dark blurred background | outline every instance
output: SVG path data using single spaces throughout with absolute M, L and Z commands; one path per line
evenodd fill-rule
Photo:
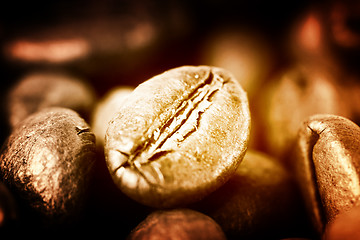
M 236 1 L 179 1 L 175 0 L 167 1 L 115 1 L 107 0 L 105 1 L 33 1 L 29 2 L 17 1 L 9 1 L 0 8 L 0 37 L 2 45 L 18 38 L 31 38 L 43 32 L 56 32 L 56 28 L 70 27 L 78 22 L 87 21 L 87 27 L 91 29 L 91 24 L 101 19 L 108 20 L 112 18 L 119 19 L 129 17 L 136 19 L 148 19 L 157 30 L 159 45 L 150 60 L 144 65 L 154 65 L 153 68 L 167 68 L 183 64 L 193 64 L 196 60 L 196 49 L 210 31 L 219 28 L 230 26 L 246 27 L 260 32 L 280 54 L 283 48 L 284 35 L 288 33 L 291 26 L 306 10 L 314 4 L 309 1 L 260 1 L 256 0 Z M 14 81 L 11 72 L 20 69 L 15 66 L 10 66 L 15 63 L 1 59 L 5 74 L 10 74 L 3 77 L 4 84 L 8 85 Z M 120 30 L 108 28 L 109 32 Z M 148 70 L 136 69 L 140 72 L 144 72 Z M 316 5 L 323 4 L 317 1 Z M 45 34 L 44 38 L 51 37 Z
M 199 57 L 199 50 L 211 31 L 227 27 L 239 27 L 259 32 L 276 52 L 276 65 L 287 61 L 284 46 L 285 37 L 294 22 L 315 3 L 308 1 L 261 1 L 257 0 L 233 1 L 182 1 L 178 0 L 162 1 L 117 1 L 113 0 L 97 1 L 18 1 L 14 0 L 2 3 L 0 9 L 0 35 L 1 53 L 0 64 L 2 105 L 1 126 L 1 141 L 5 138 L 8 133 L 4 107 L 5 97 L 10 87 L 26 73 L 35 70 L 47 68 L 62 69 L 84 78 L 92 84 L 100 97 L 113 86 L 122 84 L 134 86 L 156 74 L 171 68 L 183 65 L 203 64 Z M 53 63 L 46 60 L 30 60 L 13 56 L 10 49 L 18 41 L 26 41 L 39 44 L 57 39 L 64 40 L 79 37 L 85 38 L 85 41 L 93 41 L 89 54 L 84 58 Z M 149 42 L 144 42 L 145 47 L 139 51 L 128 46 L 123 49 L 110 46 L 115 43 L 125 41 L 122 36 L 132 34 L 132 26 L 136 26 L 136 21 L 148 22 L 153 35 Z M 109 44 L 105 39 L 102 43 L 102 38 L 110 38 Z M 317 5 L 325 3 L 317 1 Z M 102 46 L 108 44 L 108 49 Z

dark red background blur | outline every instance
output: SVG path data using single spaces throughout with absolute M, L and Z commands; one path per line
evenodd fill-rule
M 111 0 L 99 1 L 19 1 L 15 0 L 0 4 L 0 73 L 1 85 L 0 94 L 1 98 L 0 140 L 4 140 L 9 133 L 4 105 L 9 88 L 25 74 L 34 70 L 52 68 L 63 70 L 85 79 L 91 83 L 100 97 L 112 87 L 119 85 L 128 85 L 135 86 L 153 76 L 171 68 L 183 65 L 194 65 L 203 64 L 199 58 L 199 51 L 211 32 L 215 29 L 225 28 L 230 26 L 259 32 L 275 54 L 272 59 L 273 72 L 292 61 L 288 47 L 289 35 L 297 22 L 313 9 L 328 14 L 329 8 L 337 0 L 327 1 L 311 1 L 307 0 L 283 1 L 276 0 L 272 1 L 249 0 L 235 1 L 202 0 L 194 1 L 187 0 L 153 1 L 149 0 L 133 1 L 128 0 L 120 1 Z M 59 29 L 71 28 L 72 23 L 85 22 L 84 28 L 89 27 L 92 36 L 96 36 L 96 29 L 92 30 L 92 23 L 104 19 L 111 22 L 111 19 L 120 19 L 120 22 L 129 18 L 133 21 L 150 19 L 151 25 L 156 28 L 154 40 L 147 48 L 151 50 L 141 58 L 129 51 L 123 54 L 120 49 L 118 55 L 107 57 L 101 56 L 102 52 L 89 56 L 89 61 L 83 59 L 81 63 L 73 62 L 62 64 L 47 64 L 15 61 L 7 56 L 6 49 L 8 44 L 19 39 L 46 36 L 46 32 L 55 33 Z M 352 67 L 352 70 L 357 69 L 358 63 L 359 49 L 350 49 L 338 56 L 345 62 L 346 67 Z M 102 30 L 97 37 L 101 39 L 101 34 L 111 35 L 112 30 L 116 31 L 116 37 L 121 38 L 121 30 L 126 35 L 129 31 L 126 27 L 127 22 L 125 21 L 117 29 L 116 24 Z M 351 23 L 354 31 L 359 32 L 359 18 Z M 351 7 L 353 1 L 347 0 L 347 5 Z
M 42 29 L 50 29 L 54 26 L 58 26 L 64 23 L 74 22 L 85 19 L 90 22 L 94 18 L 113 16 L 131 15 L 137 8 L 141 8 L 145 13 L 153 18 L 160 28 L 164 37 L 148 59 L 140 64 L 136 65 L 136 69 L 122 71 L 120 61 L 118 69 L 105 67 L 90 74 L 77 70 L 73 70 L 67 65 L 66 67 L 75 74 L 81 75 L 90 81 L 100 96 L 112 86 L 116 84 L 136 85 L 150 77 L 170 68 L 187 64 L 201 64 L 197 58 L 197 50 L 210 30 L 226 26 L 233 25 L 255 29 L 263 34 L 277 52 L 280 62 L 286 58 L 283 47 L 284 35 L 288 33 L 291 24 L 313 4 L 308 1 L 264 1 L 254 0 L 232 1 L 218 1 L 214 0 L 206 1 L 185 1 L 181 0 L 159 1 L 114 1 L 110 0 L 102 1 L 20 1 L 14 0 L 1 3 L 0 12 L 0 44 L 2 49 L 7 42 L 20 37 L 30 35 Z M 1 94 L 3 106 L 9 88 L 25 73 L 42 66 L 31 64 L 20 64 L 8 60 L 1 48 L 0 63 Z M 0 125 L 2 141 L 8 134 L 5 113 L 2 105 L 2 110 Z M 182 32 L 178 34 L 179 24 Z

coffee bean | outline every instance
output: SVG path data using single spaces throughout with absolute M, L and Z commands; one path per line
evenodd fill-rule
M 295 141 L 299 127 L 304 119 L 314 114 L 334 114 L 349 117 L 350 113 L 349 107 L 341 96 L 337 86 L 332 77 L 329 73 L 315 67 L 299 64 L 288 69 L 274 82 L 269 82 L 264 89 L 259 107 L 258 115 L 254 114 L 254 119 L 262 129 L 255 129 L 260 135 L 255 137 L 257 140 L 264 139 L 265 143 L 266 149 L 270 154 L 279 157 L 283 157 L 287 155 L 292 146 Z
M 82 115 L 82 117 L 88 117 L 95 101 L 95 95 L 92 88 L 82 81 L 81 80 L 63 73 L 47 72 L 35 72 L 25 76 L 13 87 L 8 96 L 7 105 L 10 125 L 13 127 L 32 113 L 47 107 L 63 107 L 73 109 Z
M 235 171 L 244 156 L 248 143 L 250 124 L 250 116 L 246 94 L 232 75 L 223 69 L 205 66 L 185 66 L 170 70 L 147 81 L 138 86 L 128 97 L 127 101 L 116 116 L 109 124 L 105 141 L 105 154 L 109 170 L 112 175 L 114 181 L 124 193 L 143 204 L 158 207 L 167 207 L 181 205 L 201 199 L 219 187 L 228 180 Z
M 190 239 L 198 240 L 202 239 L 225 240 L 226 238 L 219 225 L 211 218 L 199 212 L 188 209 L 173 209 L 175 210 L 157 211 L 152 213 L 133 230 L 128 238 L 129 240 L 154 239 L 177 239 L 192 240 Z
M 302 202 L 298 200 L 300 196 L 298 192 L 294 181 L 288 171 L 284 169 L 279 160 L 262 153 L 248 149 L 244 158 L 233 177 L 221 187 L 199 202 L 195 203 L 192 208 L 204 213 L 212 218 L 220 225 L 227 236 L 231 239 L 278 239 L 281 237 L 299 235 L 306 236 L 309 230 L 308 226 L 299 223 L 305 219 L 305 214 L 302 214 L 303 207 Z
M 80 208 L 86 194 L 86 190 L 95 156 L 95 139 L 88 126 L 85 121 L 81 118 L 73 110 L 62 108 L 47 108 L 30 116 L 20 123 L 13 131 L 4 145 L 0 160 L 1 177 L 6 184 L 37 212 L 44 216 L 47 219 L 59 221 L 72 215 Z
M 360 128 L 353 122 L 343 117 L 332 115 L 315 115 L 310 117 L 303 123 L 298 136 L 296 147 L 295 172 L 305 200 L 311 220 L 317 232 L 321 235 L 326 224 L 334 219 L 338 214 L 351 208 L 360 197 L 360 184 L 359 180 L 360 158 Z

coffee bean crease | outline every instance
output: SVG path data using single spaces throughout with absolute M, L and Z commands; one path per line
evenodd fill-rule
M 147 142 L 144 143 L 142 148 L 138 148 L 132 153 L 128 153 L 120 150 L 116 150 L 127 159 L 113 171 L 116 172 L 123 167 L 131 167 L 140 173 L 149 184 L 154 184 L 152 180 L 141 169 L 142 166 L 147 164 L 172 151 L 177 148 L 179 143 L 183 141 L 188 136 L 197 129 L 200 123 L 201 116 L 211 105 L 211 99 L 223 86 L 227 81 L 220 76 L 211 72 L 210 73 L 203 83 L 196 88 L 177 108 L 173 110 L 172 114 L 163 125 L 157 128 L 151 135 Z M 161 171 L 156 166 L 152 165 L 157 176 L 157 181 L 162 182 L 163 178 Z

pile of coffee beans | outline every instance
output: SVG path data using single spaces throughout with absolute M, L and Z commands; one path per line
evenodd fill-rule
M 29 21 L 15 20 L 11 14 L 5 14 L 0 22 L 1 64 L 4 81 L 1 91 L 0 212 L 0 236 L 49 238 L 54 237 L 84 237 L 97 236 L 124 239 L 355 239 L 358 235 L 360 192 L 360 76 L 357 61 L 360 56 L 359 3 L 333 0 L 325 3 L 295 2 L 294 8 L 284 3 L 229 3 L 181 1 L 125 3 L 106 1 L 98 5 L 84 1 L 73 3 L 73 10 L 64 3 L 45 3 L 28 7 L 41 9 L 37 19 L 31 18 L 31 13 L 21 12 Z

